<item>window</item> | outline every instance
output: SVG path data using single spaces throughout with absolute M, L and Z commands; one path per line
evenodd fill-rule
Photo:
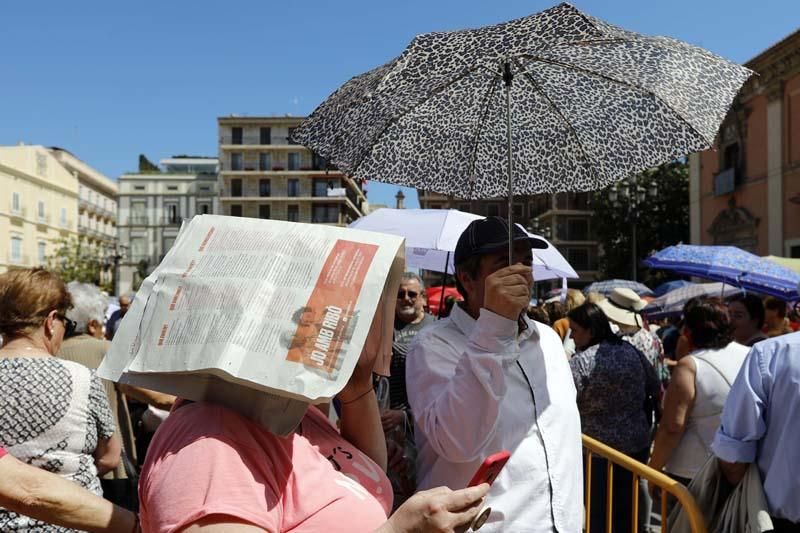
M 499 205 L 497 204 L 488 204 L 487 207 L 487 216 L 499 216 Z
M 459 206 L 459 210 L 463 212 L 467 212 L 467 213 L 471 212 L 470 209 L 470 204 L 460 204 Z
M 334 188 L 334 184 L 333 181 L 325 179 L 315 179 L 313 182 L 313 187 L 312 196 L 319 197 L 324 197 L 328 196 L 328 190 Z
M 299 206 L 295 205 L 288 205 L 287 208 L 287 220 L 293 222 L 299 222 Z
M 513 216 L 518 222 L 524 215 L 524 206 L 521 204 L 514 204 L 513 207 Z
M 178 209 L 178 204 L 165 204 L 166 214 L 166 222 L 170 224 L 174 224 L 179 222 Z
M 199 190 L 202 191 L 209 192 L 210 190 L 210 186 L 208 185 L 201 185 L 200 187 L 199 185 Z
M 134 188 L 134 190 L 140 191 L 144 191 L 145 190 L 145 186 L 143 185 L 135 185 Z
M 233 179 L 230 181 L 231 187 L 231 197 L 242 197 L 242 179 Z
M 44 221 L 45 219 L 45 205 L 43 201 L 39 200 L 38 202 L 37 215 L 39 221 Z
M 137 202 L 131 202 L 131 211 L 130 224 L 147 224 L 147 218 L 146 203 L 141 201 Z
M 312 222 L 317 223 L 339 223 L 339 205 L 314 204 L 312 210 Z
M 241 217 L 242 217 L 242 205 L 236 204 L 230 206 L 230 216 Z
M 230 169 L 233 171 L 238 171 L 242 170 L 243 166 L 243 160 L 242 153 L 236 152 L 238 153 L 230 153 Z
M 295 197 L 299 196 L 299 179 L 288 179 L 288 197 Z
M 287 136 L 288 144 L 293 145 L 299 144 L 293 140 L 293 136 L 294 132 L 296 129 L 296 127 L 289 127 Z
M 16 192 L 15 191 L 12 195 L 12 212 L 17 214 L 20 213 L 21 209 L 21 205 L 20 194 Z
M 269 197 L 271 194 L 271 185 L 269 179 L 260 179 L 259 182 L 259 197 Z
M 144 260 L 147 260 L 146 253 L 147 255 L 147 240 L 143 237 L 132 237 L 130 243 L 131 241 L 131 246 L 130 250 L 132 261 L 137 263 Z
M 60 211 L 60 220 L 61 226 L 65 228 L 68 227 L 67 214 L 66 208 L 62 207 Z
M 790 248 L 790 252 L 789 257 L 794 258 L 800 258 L 800 246 L 791 246 Z
M 210 210 L 209 204 L 205 203 L 201 203 L 203 204 L 199 204 L 199 213 L 202 214 L 209 214 Z
M 588 219 L 571 218 L 567 220 L 567 231 L 569 240 L 580 240 L 584 241 L 590 239 L 589 230 L 589 223 Z
M 288 170 L 299 170 L 300 166 L 300 154 L 295 152 L 288 152 Z
M 262 204 L 260 205 L 259 206 L 259 218 L 262 219 L 270 219 L 270 205 L 266 204 Z
M 566 248 L 567 261 L 572 265 L 575 270 L 593 270 L 590 260 L 589 251 L 585 248 Z
M 272 165 L 271 160 L 271 153 L 259 153 L 259 170 L 263 171 L 267 171 L 271 170 Z
M 11 236 L 11 245 L 10 258 L 11 262 L 16 263 L 20 263 L 22 260 L 22 238 L 15 236 Z
M 271 127 L 261 127 L 259 132 L 260 142 L 261 145 L 267 145 L 271 144 Z
M 176 191 L 178 190 L 178 186 L 176 185 L 168 185 L 167 188 L 168 191 Z
M 42 265 L 46 263 L 46 242 L 38 242 L 37 249 L 37 256 L 38 264 Z
M 243 129 L 240 127 L 233 127 L 231 130 L 231 144 L 237 145 L 241 145 L 243 140 Z

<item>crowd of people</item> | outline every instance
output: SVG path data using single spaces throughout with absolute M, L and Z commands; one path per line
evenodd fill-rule
M 95 373 L 132 300 L 120 297 L 120 310 L 106 320 L 107 297 L 91 284 L 65 282 L 44 269 L 13 270 L 0 276 L 0 531 L 387 531 L 463 531 L 472 525 L 484 531 L 580 532 L 586 522 L 593 531 L 605 531 L 609 471 L 613 472 L 612 531 L 631 531 L 633 491 L 638 491 L 640 531 L 647 531 L 654 487 L 635 486 L 630 472 L 594 458 L 590 485 L 586 487 L 581 432 L 688 485 L 713 455 L 718 458 L 727 479 L 737 484 L 750 464 L 757 466 L 776 531 L 800 531 L 800 452 L 779 442 L 794 442 L 793 414 L 800 413 L 800 334 L 784 301 L 747 294 L 724 300 L 711 297 L 690 299 L 680 316 L 650 324 L 642 312 L 647 302 L 629 289 L 617 288 L 605 296 L 569 289 L 563 298 L 531 307 L 533 252 L 547 244 L 514 226 L 512 265 L 508 257 L 508 224 L 496 216 L 470 223 L 453 253 L 459 302 L 451 295 L 435 316 L 429 313 L 424 280 L 415 273 L 404 273 L 397 295 L 390 377 L 373 374 L 376 354 L 364 351 L 347 385 L 329 406 L 309 406 L 299 426 L 288 436 L 276 435 L 232 407 L 182 399 L 151 390 L 103 381 Z M 486 457 L 503 450 L 511 451 L 510 459 L 491 484 L 466 487 Z M 591 490 L 592 508 L 584 510 L 584 492 Z

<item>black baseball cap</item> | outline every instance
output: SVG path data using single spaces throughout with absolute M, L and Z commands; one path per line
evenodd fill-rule
M 506 219 L 496 216 L 491 216 L 483 219 L 474 220 L 462 233 L 457 243 L 454 254 L 454 264 L 457 265 L 474 256 L 497 252 L 508 247 L 509 225 Z M 512 239 L 514 243 L 527 241 L 532 249 L 544 249 L 549 246 L 545 240 L 529 236 L 519 225 L 513 224 Z

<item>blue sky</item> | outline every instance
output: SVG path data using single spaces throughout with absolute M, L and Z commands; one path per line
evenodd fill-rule
M 399 54 L 416 33 L 486 25 L 534 13 L 556 4 L 537 0 L 385 0 L 229 1 L 182 0 L 126 2 L 88 1 L 51 1 L 5 2 L 0 19 L 0 144 L 25 143 L 62 146 L 112 178 L 136 168 L 139 152 L 155 160 L 175 154 L 216 155 L 216 117 L 231 114 L 307 114 L 342 82 Z M 574 0 L 576 7 L 610 22 L 641 33 L 667 35 L 699 45 L 735 61 L 744 62 L 800 27 L 798 0 Z M 397 186 L 372 183 L 368 192 L 371 203 L 392 203 Z M 416 205 L 416 193 L 407 194 L 412 207 Z

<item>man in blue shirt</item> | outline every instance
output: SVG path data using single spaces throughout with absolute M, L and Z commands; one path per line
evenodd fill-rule
M 800 532 L 800 332 L 773 338 L 756 344 L 749 353 L 729 393 L 722 415 L 721 425 L 712 444 L 712 450 L 721 461 L 722 470 L 731 483 L 736 484 L 742 479 L 750 463 L 757 464 L 776 532 Z

